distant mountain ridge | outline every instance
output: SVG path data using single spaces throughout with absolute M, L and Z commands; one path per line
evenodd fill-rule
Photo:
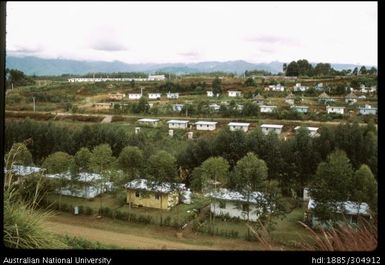
M 211 61 L 195 63 L 175 63 L 157 64 L 153 63 L 139 64 L 129 64 L 118 61 L 109 62 L 103 61 L 86 61 L 63 59 L 46 59 L 30 56 L 24 57 L 6 56 L 6 67 L 12 69 L 18 69 L 29 75 L 41 75 L 84 74 L 96 72 L 101 72 L 105 73 L 114 72 L 138 72 L 153 73 L 158 71 L 175 73 L 176 74 L 183 74 L 203 72 L 205 73 L 214 72 L 225 72 L 241 74 L 248 70 L 262 70 L 276 74 L 282 71 L 283 62 L 275 61 L 268 63 L 257 63 L 255 64 L 240 60 L 221 62 L 215 61 Z M 336 70 L 349 69 L 353 69 L 362 65 L 348 64 L 331 64 Z

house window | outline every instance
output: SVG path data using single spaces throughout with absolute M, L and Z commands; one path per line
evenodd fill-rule
M 140 197 L 140 192 L 136 191 L 135 194 L 136 197 Z
M 219 201 L 219 208 L 223 208 L 222 209 L 226 208 L 226 202 L 223 201 Z
M 160 194 L 159 193 L 155 193 L 155 199 L 158 200 L 160 199 Z
M 243 204 L 242 205 L 242 211 L 248 212 L 249 210 L 249 205 L 245 203 Z

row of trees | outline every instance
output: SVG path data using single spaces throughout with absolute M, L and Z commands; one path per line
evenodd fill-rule
M 360 67 L 362 68 L 355 67 L 353 71 L 351 70 L 346 70 L 338 71 L 333 68 L 329 63 L 319 63 L 314 66 L 305 59 L 300 59 L 302 60 L 293 61 L 288 64 L 283 64 L 283 70 L 286 76 L 325 76 L 348 75 L 376 75 L 378 70 L 374 67 L 369 68 L 371 69 L 366 69 L 365 65 Z

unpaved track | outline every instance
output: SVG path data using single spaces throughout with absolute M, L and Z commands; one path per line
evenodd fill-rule
M 98 241 L 102 243 L 110 245 L 114 245 L 122 248 L 149 249 L 177 249 L 184 250 L 189 249 L 193 250 L 214 249 L 209 247 L 208 247 L 182 243 L 165 240 L 155 239 L 147 237 L 138 236 L 129 234 L 119 233 L 111 231 L 68 224 L 47 221 L 46 226 L 47 230 L 57 234 L 65 235 L 69 235 L 81 237 L 89 240 Z

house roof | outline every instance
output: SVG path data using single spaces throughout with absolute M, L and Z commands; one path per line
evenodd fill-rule
M 169 123 L 176 123 L 185 124 L 189 122 L 190 121 L 182 120 L 170 120 L 166 122 Z
M 231 122 L 227 124 L 229 125 L 227 126 L 247 126 L 247 127 L 251 124 L 249 123 L 245 123 L 235 122 Z
M 337 209 L 337 213 L 343 213 L 351 215 L 365 215 L 369 216 L 369 207 L 367 203 L 361 203 L 349 201 L 344 201 L 346 202 L 338 202 L 336 203 Z M 308 209 L 314 209 L 316 206 L 316 202 L 312 199 L 310 199 L 308 205 Z
M 96 181 L 102 179 L 102 177 L 100 174 L 92 173 L 82 172 L 78 174 L 78 181 L 83 182 L 91 182 Z M 71 180 L 71 176 L 70 172 L 65 172 L 67 173 L 50 174 L 46 174 L 46 177 L 51 178 L 64 178 L 68 180 Z
M 357 96 L 352 92 L 350 93 L 344 98 L 349 99 L 357 99 Z
M 185 190 L 185 184 L 181 183 L 175 183 L 163 182 L 159 183 L 145 179 L 136 179 L 131 181 L 124 185 L 126 189 L 142 190 L 156 192 L 165 193 L 169 193 L 169 192 L 178 190 L 180 191 Z
M 327 99 L 331 97 L 328 95 L 324 92 L 322 93 L 317 97 L 321 99 L 323 98 L 327 98 Z
M 220 189 L 217 191 L 210 192 L 204 195 L 207 197 L 214 198 L 216 199 L 230 201 L 246 202 L 253 203 L 258 203 L 262 201 L 260 200 L 265 200 L 263 193 L 259 192 L 253 192 L 250 194 L 249 201 L 247 200 L 247 196 L 244 195 L 237 191 L 235 191 L 224 189 Z
M 284 125 L 267 124 L 263 124 L 259 127 L 264 128 L 277 128 L 282 129 Z
M 218 122 L 206 121 L 199 121 L 194 124 L 196 125 L 216 125 L 217 123 Z
M 297 130 L 301 128 L 302 127 L 308 129 L 310 131 L 316 131 L 320 128 L 316 127 L 307 127 L 301 126 L 297 126 L 293 129 Z
M 139 119 L 138 122 L 157 122 L 160 120 L 158 119 L 144 118 L 143 119 Z
M 289 95 L 284 98 L 286 99 L 295 99 L 295 95 L 291 93 Z
M 264 105 L 260 106 L 260 108 L 277 108 L 277 106 L 273 106 Z
M 328 106 L 325 108 L 329 109 L 327 108 L 336 108 L 343 109 L 346 107 L 336 106 Z
M 308 106 L 299 106 L 293 105 L 295 106 L 291 106 L 291 108 L 304 108 L 308 109 L 310 107 Z
M 13 174 L 21 176 L 26 176 L 32 174 L 37 173 L 43 170 L 44 169 L 38 168 L 40 167 L 35 167 L 19 165 L 12 165 L 11 170 L 10 170 Z M 9 171 L 5 169 L 4 168 L 4 173 L 6 173 Z

